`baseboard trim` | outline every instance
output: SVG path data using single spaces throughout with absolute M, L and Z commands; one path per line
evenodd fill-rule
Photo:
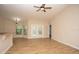
M 20 39 L 18 38 L 23 39 L 50 39 L 48 37 L 46 38 L 24 38 L 20 37 L 22 38 L 18 37 L 13 39 Z
M 39 38 L 35 38 L 29 37 L 26 39 L 50 39 L 47 37 Z
M 77 47 L 74 45 L 72 45 L 68 43 L 61 41 L 53 39 L 54 40 L 66 45 L 67 45 L 78 50 L 79 50 L 79 47 Z

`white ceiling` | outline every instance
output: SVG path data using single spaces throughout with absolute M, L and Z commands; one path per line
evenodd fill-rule
M 20 17 L 22 19 L 50 19 L 51 18 L 59 12 L 63 10 L 67 5 L 59 4 L 47 4 L 45 5 L 53 8 L 49 10 L 50 9 L 45 10 L 48 12 L 41 12 L 43 11 L 36 12 L 37 8 L 32 7 L 35 6 L 41 6 L 41 4 L 4 4 L 0 5 L 0 16 L 1 16 L 11 19 L 14 17 Z

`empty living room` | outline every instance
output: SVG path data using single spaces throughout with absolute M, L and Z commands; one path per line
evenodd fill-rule
M 0 54 L 79 54 L 79 4 L 0 4 Z

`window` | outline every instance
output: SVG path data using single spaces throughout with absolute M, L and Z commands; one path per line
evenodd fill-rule
M 16 28 L 16 34 L 19 35 L 26 35 L 27 33 L 26 32 L 27 28 L 26 30 L 25 26 L 21 25 L 17 25 Z

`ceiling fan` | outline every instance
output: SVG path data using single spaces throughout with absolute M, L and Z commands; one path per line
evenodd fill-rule
M 46 9 L 52 9 L 52 7 L 48 7 L 44 6 L 47 4 L 43 4 L 39 7 L 40 6 L 34 6 L 34 7 L 39 9 L 35 11 L 40 11 L 41 10 L 45 12 L 46 12 Z

